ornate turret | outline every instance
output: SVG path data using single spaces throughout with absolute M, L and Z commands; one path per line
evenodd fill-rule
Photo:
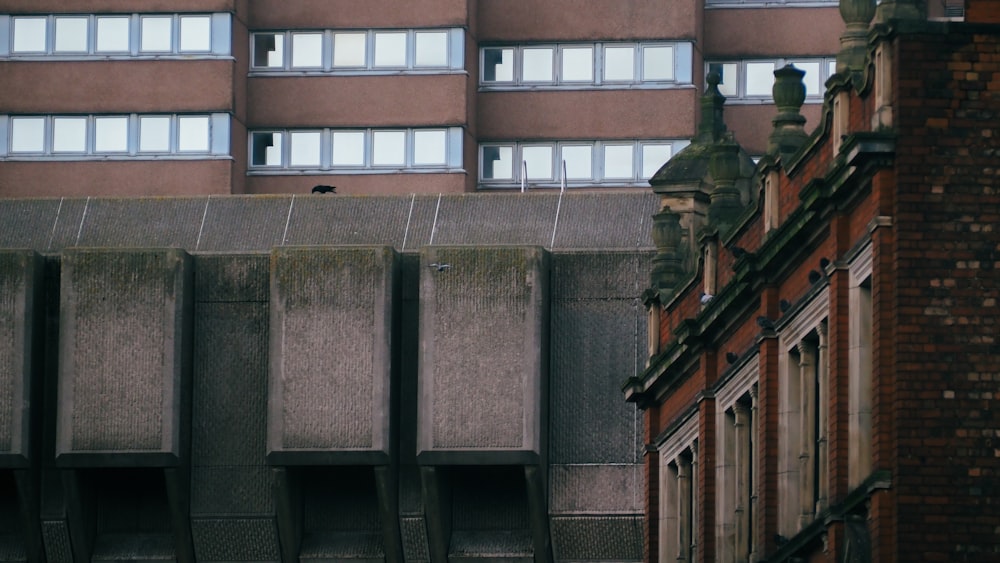
M 789 64 L 782 68 L 774 71 L 775 80 L 772 91 L 778 113 L 772 121 L 774 128 L 769 137 L 767 150 L 768 154 L 781 156 L 784 163 L 801 148 L 809 138 L 804 128 L 807 119 L 799 113 L 806 96 L 806 88 L 802 81 L 805 72 Z
M 841 48 L 837 56 L 837 73 L 844 73 L 849 71 L 860 72 L 864 65 L 868 47 L 868 42 L 867 38 L 869 25 L 875 13 L 875 0 L 840 0 L 839 7 L 842 18 L 846 25 L 846 29 L 840 38 Z

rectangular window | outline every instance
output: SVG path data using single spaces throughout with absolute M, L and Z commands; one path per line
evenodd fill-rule
M 485 145 L 482 149 L 482 159 L 481 174 L 484 180 L 513 180 L 513 157 L 514 147 L 510 145 Z
M 211 16 L 181 16 L 179 25 L 180 29 L 180 40 L 179 51 L 184 52 L 211 52 Z
M 321 163 L 321 133 L 318 131 L 307 131 L 303 132 L 292 132 L 289 134 L 290 150 L 290 166 L 297 167 L 318 167 Z
M 550 146 L 522 146 L 521 156 L 526 175 L 526 179 L 531 180 L 549 180 L 553 179 L 552 166 L 553 162 L 553 148 Z
M 74 17 L 55 17 L 55 42 L 54 51 L 64 53 L 84 53 L 88 52 L 88 18 Z
M 86 152 L 87 128 L 87 119 L 83 117 L 55 117 L 53 120 L 53 133 L 52 152 Z
M 714 63 L 710 65 L 709 71 L 714 72 L 719 74 L 720 80 L 718 87 L 721 94 L 728 97 L 733 97 L 738 95 L 738 65 L 735 63 Z
M 94 151 L 100 153 L 128 152 L 128 128 L 129 118 L 125 116 L 117 116 L 115 117 L 99 117 L 95 118 L 95 141 Z
M 588 180 L 593 178 L 592 161 L 593 145 L 589 145 L 563 146 L 561 152 L 562 160 L 564 164 L 565 176 L 565 180 Z
M 11 120 L 11 152 L 38 153 L 44 152 L 45 148 L 44 140 L 45 138 L 45 118 L 41 117 L 16 117 Z
M 365 133 L 362 131 L 334 131 L 331 136 L 332 142 L 332 166 L 364 166 L 365 162 Z
M 419 67 L 444 67 L 448 66 L 448 32 L 415 32 L 415 55 L 414 66 Z
M 771 96 L 774 79 L 775 64 L 771 62 L 748 62 L 746 65 L 746 85 L 745 92 L 747 96 L 762 96 L 766 97 Z
M 140 43 L 140 50 L 144 52 L 170 52 L 172 49 L 172 22 L 173 18 L 168 16 L 162 16 L 150 17 L 146 16 L 141 18 Z
M 552 48 L 525 48 L 522 53 L 522 70 L 521 77 L 524 82 L 551 82 L 553 79 L 553 52 Z
M 413 165 L 445 165 L 447 162 L 447 132 L 444 130 L 422 130 L 413 132 Z
M 668 144 L 656 144 L 648 143 L 641 145 L 641 151 L 642 165 L 641 178 L 647 180 L 653 176 L 659 169 L 665 163 L 670 159 L 672 151 L 672 146 Z
M 291 66 L 294 68 L 318 68 L 323 66 L 322 57 L 322 47 L 323 35 L 316 33 L 293 33 L 291 42 L 292 54 Z
M 374 166 L 401 166 L 405 165 L 405 139 L 406 135 L 404 131 L 374 131 L 373 137 L 372 162 Z
M 643 80 L 648 81 L 665 81 L 674 79 L 674 55 L 672 46 L 647 46 L 643 48 Z
M 42 53 L 46 52 L 46 26 L 47 18 L 43 17 L 17 17 L 13 19 L 13 53 Z
M 487 48 L 483 50 L 483 82 L 513 82 L 514 78 L 514 48 Z
M 269 132 L 255 132 L 251 134 L 251 166 L 266 166 L 279 167 L 282 163 L 282 134 Z
M 816 60 L 810 61 L 793 61 L 792 63 L 796 68 L 806 72 L 802 79 L 806 89 L 806 96 L 818 96 L 822 94 L 822 75 L 820 71 L 821 67 L 821 61 Z
M 366 33 L 335 33 L 333 36 L 333 67 L 364 67 L 366 63 Z
M 633 47 L 630 46 L 626 47 L 606 47 L 604 61 L 604 80 L 609 81 L 632 81 L 634 78 L 634 56 L 635 52 Z
M 374 67 L 406 67 L 406 42 L 407 34 L 396 32 L 376 32 L 374 43 Z
M 612 179 L 632 179 L 634 175 L 633 161 L 635 148 L 633 144 L 623 145 L 606 145 L 604 147 L 604 177 Z
M 170 126 L 171 118 L 164 116 L 145 116 L 139 118 L 139 152 L 170 152 Z
M 272 33 L 260 33 L 253 36 L 253 66 L 259 68 L 282 68 L 284 59 L 284 35 Z
M 96 52 L 102 53 L 121 52 L 126 53 L 129 51 L 130 35 L 129 17 L 96 17 Z
M 209 117 L 195 116 L 197 117 L 178 117 L 178 150 L 183 152 L 196 151 L 201 152 L 208 151 L 209 147 Z
M 755 103 L 773 98 L 772 90 L 774 82 L 774 71 L 788 64 L 794 65 L 797 69 L 805 71 L 803 82 L 806 88 L 806 99 L 815 102 L 822 101 L 825 82 L 835 73 L 836 63 L 835 58 L 799 58 L 795 59 L 784 59 L 720 62 L 707 62 L 706 71 L 719 73 L 721 78 L 719 86 L 720 93 L 734 101 L 746 100 Z
M 561 77 L 563 81 L 578 82 L 593 82 L 593 68 L 594 64 L 593 55 L 593 49 L 590 47 L 566 47 L 561 50 L 562 59 L 561 62 Z

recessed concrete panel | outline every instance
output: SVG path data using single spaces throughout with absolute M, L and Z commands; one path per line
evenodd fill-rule
M 644 503 L 643 492 L 641 485 L 644 468 L 641 464 L 582 464 L 578 465 L 550 465 L 550 501 L 549 508 L 551 513 L 563 515 L 576 514 L 601 514 L 605 515 L 618 514 L 634 514 L 642 511 Z
M 553 517 L 551 522 L 553 554 L 556 561 L 610 561 L 621 562 L 642 560 L 643 546 L 642 517 L 640 513 L 631 516 L 603 517 L 594 516 L 562 517 Z
M 67 466 L 159 466 L 176 464 L 187 450 L 190 384 L 190 331 L 193 279 L 190 257 L 180 249 L 117 250 L 97 249 L 70 249 L 62 255 L 56 461 Z
M 41 408 L 35 382 L 36 378 L 35 349 L 42 344 L 36 341 L 39 326 L 36 300 L 40 298 L 42 282 L 42 259 L 34 251 L 0 251 L 0 467 L 27 467 L 31 457 L 31 431 L 32 410 Z
M 420 348 L 418 386 L 418 461 L 425 464 L 478 463 L 536 463 L 544 448 L 547 375 L 549 253 L 538 247 L 468 247 L 426 247 L 421 250 L 420 293 Z
M 191 522 L 192 534 L 197 561 L 280 561 L 277 531 L 273 518 L 222 519 L 202 518 L 194 518 Z
M 287 465 L 330 463 L 387 463 L 391 447 L 390 424 L 393 369 L 393 331 L 396 308 L 397 253 L 390 247 L 287 247 L 273 249 L 271 270 L 269 395 L 268 402 L 268 459 L 273 463 Z

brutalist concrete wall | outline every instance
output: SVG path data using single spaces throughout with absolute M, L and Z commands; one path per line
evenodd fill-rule
M 647 280 L 651 252 L 591 250 L 553 253 L 552 293 L 549 488 L 549 508 L 554 557 L 558 561 L 637 561 L 642 559 L 643 468 L 642 463 L 642 420 L 636 406 L 619 400 L 614 394 L 624 380 L 642 371 L 645 354 L 646 329 L 645 310 L 639 300 L 640 284 Z
M 207 253 L 195 255 L 195 316 L 193 425 L 191 451 L 191 525 L 195 554 L 198 561 L 278 561 L 280 554 L 274 504 L 271 488 L 272 476 L 265 457 L 267 392 L 269 261 L 268 254 Z
M 549 263 L 548 252 L 541 247 L 457 246 L 421 248 L 420 293 L 420 350 L 418 384 L 418 461 L 428 464 L 535 464 L 543 460 L 546 415 Z
M 62 254 L 58 395 L 56 453 L 57 461 L 66 465 L 129 466 L 173 466 L 186 456 L 189 412 L 190 370 L 190 331 L 193 270 L 187 253 L 177 249 L 121 250 L 99 249 L 70 249 Z
M 278 465 L 341 464 L 388 464 L 392 445 L 393 337 L 396 310 L 397 254 L 391 247 L 280 247 L 271 252 L 269 409 L 268 422 L 268 459 Z
M 36 296 L 40 295 L 42 279 L 41 258 L 31 250 L 15 251 L 0 251 L 0 468 L 27 468 L 32 457 L 30 431 L 40 431 L 31 427 L 32 410 L 42 408 L 33 392 L 35 385 L 35 351 L 38 323 Z

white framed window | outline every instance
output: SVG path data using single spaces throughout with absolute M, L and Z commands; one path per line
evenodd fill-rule
M 464 31 L 460 28 L 441 29 L 347 30 L 277 31 L 252 33 L 251 38 L 252 61 L 251 73 L 291 73 L 307 71 L 341 74 L 428 73 L 449 73 L 464 70 Z
M 564 43 L 549 45 L 486 46 L 480 49 L 480 88 L 485 90 L 603 88 L 615 89 L 628 88 L 665 88 L 691 84 L 693 54 L 691 42 L 644 42 L 636 43 L 598 42 L 594 43 Z
M 123 14 L 119 15 L 71 14 L 0 17 L 0 37 L 10 37 L 9 44 L 0 45 L 0 59 L 12 57 L 95 58 L 133 58 L 208 57 L 231 56 L 231 15 L 227 13 L 209 13 L 205 14 Z
M 418 172 L 427 171 L 462 171 L 462 129 L 458 127 L 451 128 L 365 129 L 279 130 L 253 131 L 249 134 L 250 174 L 287 173 L 307 173 L 311 172 L 372 174 L 390 171 Z
M 802 78 L 806 88 L 806 101 L 813 103 L 821 102 L 825 90 L 823 85 L 836 71 L 836 57 L 819 57 L 813 58 L 803 57 L 760 60 L 724 61 L 710 61 L 706 63 L 706 73 L 718 72 L 721 80 L 719 86 L 720 93 L 727 97 L 727 102 L 740 103 L 767 103 L 773 101 L 772 92 L 774 81 L 774 71 L 790 63 L 807 74 Z
M 0 160 L 24 158 L 49 158 L 59 160 L 126 158 L 229 157 L 229 115 L 222 113 L 195 115 L 182 114 L 74 115 L 0 116 L 0 133 L 7 135 L 7 143 L 0 143 Z
M 706 8 L 751 8 L 772 7 L 776 8 L 795 7 L 825 7 L 838 5 L 838 0 L 706 0 L 705 4 Z
M 580 187 L 619 186 L 645 186 L 647 181 L 674 153 L 689 143 L 685 140 L 599 141 L 582 140 L 553 142 L 484 142 L 479 147 L 479 181 L 482 188 L 515 188 L 521 185 L 522 180 L 535 186 L 558 187 L 564 179 L 568 186 Z

